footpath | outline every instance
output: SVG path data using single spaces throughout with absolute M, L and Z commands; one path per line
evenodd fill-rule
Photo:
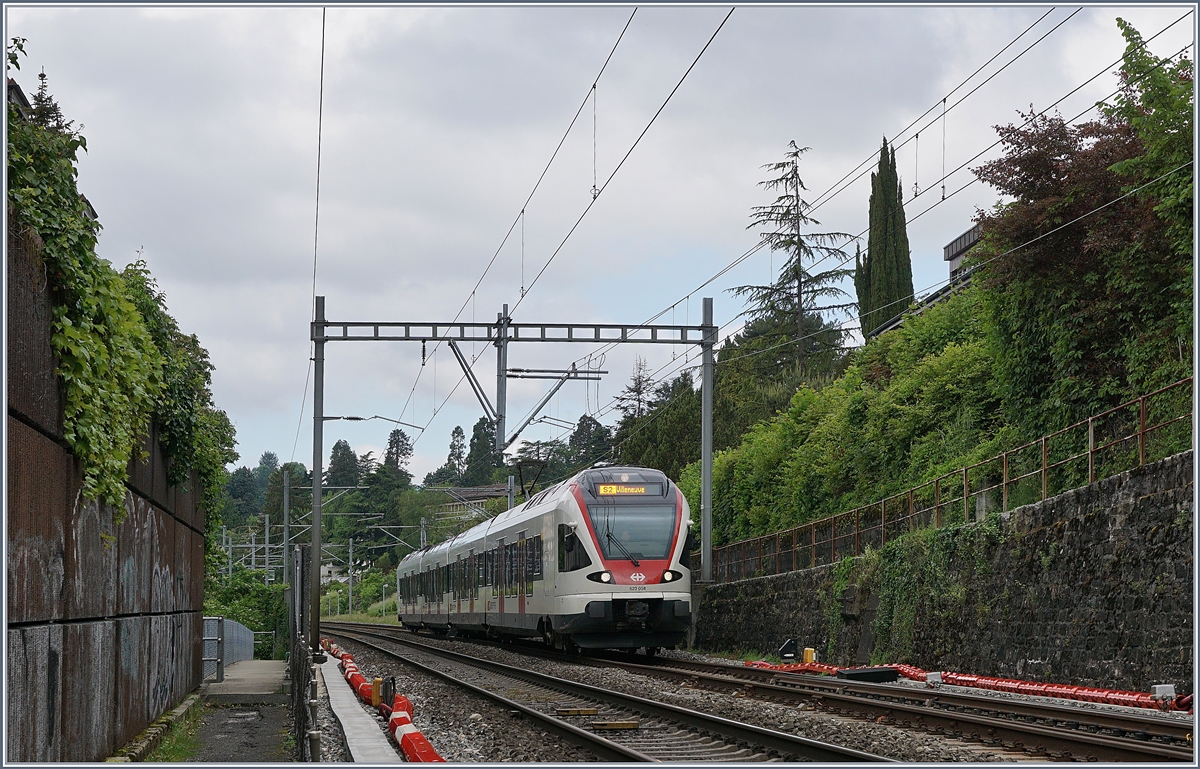
M 187 761 L 207 763 L 231 762 L 240 764 L 269 762 L 274 763 L 296 761 L 294 741 L 291 735 L 287 693 L 284 688 L 285 663 L 281 661 L 247 660 L 226 667 L 224 682 L 209 684 L 199 734 L 199 750 Z

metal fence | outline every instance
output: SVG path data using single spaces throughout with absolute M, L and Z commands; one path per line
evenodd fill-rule
M 203 638 L 204 644 L 204 676 L 206 680 L 214 677 L 218 682 L 223 680 L 224 669 L 235 662 L 254 659 L 254 632 L 240 623 L 225 617 L 205 616 Z
M 1036 502 L 1194 446 L 1191 376 L 997 456 L 947 474 L 880 501 L 787 530 L 714 548 L 714 581 L 725 582 L 786 572 L 831 563 L 877 548 L 900 535 L 921 528 L 983 519 L 988 513 Z
M 289 585 L 285 595 L 289 603 L 290 645 L 288 674 L 291 681 L 291 703 L 293 736 L 299 761 L 319 761 L 319 731 L 314 719 L 316 694 L 310 650 L 311 645 L 307 633 L 310 610 L 310 555 L 311 545 L 298 545 L 293 548 L 292 567 L 289 577 Z

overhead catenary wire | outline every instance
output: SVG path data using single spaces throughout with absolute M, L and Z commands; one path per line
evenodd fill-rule
M 524 223 L 525 212 L 553 163 L 592 94 L 592 89 L 598 83 L 626 33 L 638 9 L 635 7 L 593 81 L 592 85 L 583 99 L 522 206 L 520 212 L 508 229 L 500 244 L 486 266 L 472 289 L 472 293 L 476 292 L 489 272 L 519 222 L 522 224 L 522 284 L 521 299 L 524 295 Z M 401 418 L 412 399 L 421 376 L 420 370 L 401 411 Z M 466 305 L 466 301 L 456 314 L 452 322 L 456 322 Z
M 731 8 L 700 51 L 642 131 L 596 193 L 591 201 L 577 219 L 558 246 L 532 280 L 527 290 L 531 290 L 554 260 L 591 209 L 598 198 L 608 186 L 679 89 L 737 8 Z M 523 302 L 525 297 L 521 297 L 513 307 L 514 311 Z
M 969 75 L 916 118 L 894 135 L 894 139 L 904 135 L 919 122 L 940 106 L 945 106 L 946 100 L 965 85 L 1033 29 L 1055 9 L 1051 8 Z M 824 198 L 848 179 L 873 161 L 877 154 L 872 153 L 829 187 L 814 200 L 814 206 L 822 202 Z M 1008 63 L 1010 64 L 1029 50 L 1028 48 L 1019 55 Z M 1035 44 L 1045 39 L 1045 34 Z
M 1002 143 L 1004 139 L 1000 138 L 943 176 L 941 180 L 942 197 L 914 216 L 906 218 L 906 224 L 912 223 L 937 206 L 978 182 L 979 178 L 973 178 L 949 194 L 945 194 L 945 180 L 962 170 Z M 1089 112 L 1098 108 L 1120 93 L 1128 85 L 1137 83 L 1175 57 L 1192 48 L 1195 42 L 1190 42 L 1155 66 L 1126 83 L 1100 100 L 1092 104 L 1064 122 L 1072 123 Z M 1019 130 L 1029 125 L 1036 119 L 1044 116 L 1066 99 L 1110 69 L 1114 63 L 1047 107 L 1029 116 L 1018 128 Z M 829 253 L 812 263 L 813 268 L 829 258 Z M 869 226 L 852 237 L 857 240 L 869 231 Z M 849 257 L 838 264 L 838 267 L 849 263 Z M 921 195 L 919 194 L 909 199 L 910 203 Z M 864 256 L 870 251 L 863 251 Z M 921 193 L 928 192 L 928 188 Z
M 319 76 L 318 131 L 314 217 L 313 270 L 310 312 L 310 321 L 315 319 L 315 303 L 316 293 L 319 222 L 320 179 L 323 118 L 323 80 L 325 45 L 326 8 L 322 8 L 321 40 Z M 300 431 L 302 427 L 308 387 L 311 380 L 313 347 L 310 340 L 310 352 L 297 429 L 292 451 L 289 461 L 294 461 Z

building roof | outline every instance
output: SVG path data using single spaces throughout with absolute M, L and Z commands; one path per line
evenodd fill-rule
M 950 261 L 964 254 L 980 240 L 981 234 L 981 225 L 977 224 L 968 230 L 944 247 L 944 261 Z

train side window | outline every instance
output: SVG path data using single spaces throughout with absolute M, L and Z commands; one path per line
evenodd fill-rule
M 530 569 L 531 581 L 543 579 L 543 565 L 542 561 L 543 557 L 542 538 L 540 534 L 532 538 L 532 545 L 530 548 L 530 561 L 531 567 Z
M 680 564 L 684 567 L 690 569 L 692 552 L 696 545 L 694 533 L 689 526 L 683 550 L 680 556 Z
M 588 567 L 592 562 L 576 533 L 567 524 L 560 524 L 558 528 L 559 572 L 569 572 Z

